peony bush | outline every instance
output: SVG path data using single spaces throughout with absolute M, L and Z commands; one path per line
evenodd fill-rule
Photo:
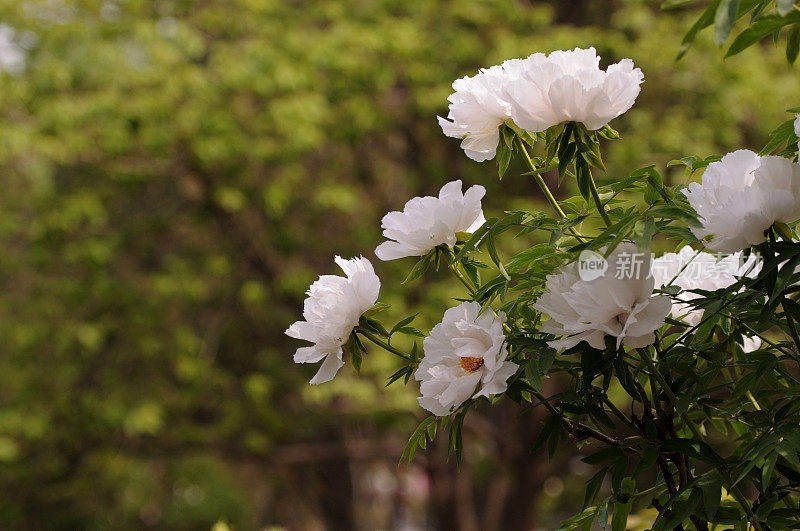
M 626 176 L 606 176 L 599 187 L 594 175 L 604 172 L 602 144 L 623 140 L 608 123 L 634 106 L 644 76 L 629 58 L 602 69 L 594 48 L 578 49 L 509 60 L 454 82 L 447 118 L 438 117 L 444 135 L 460 139 L 465 155 L 478 162 L 493 160 L 502 179 L 514 157 L 528 167 L 522 178 L 535 180 L 549 203 L 549 211 L 509 211 L 486 219 L 481 204 L 486 189 L 476 183 L 464 192 L 460 179 L 444 185 L 437 196 L 416 197 L 382 219 L 384 241 L 374 251 L 379 260 L 415 259 L 404 282 L 413 282 L 430 269 L 453 275 L 463 285 L 463 294 L 426 336 L 412 326 L 414 315 L 391 325 L 378 320 L 386 306 L 377 302 L 380 283 L 368 258 L 335 259 L 346 276 L 323 276 L 309 288 L 303 316 L 286 334 L 313 343 L 296 350 L 296 363 L 321 363 L 312 385 L 330 381 L 347 360 L 359 371 L 368 341 L 399 357 L 402 365 L 388 383 L 419 381 L 419 405 L 429 413 L 412 435 L 400 461 L 412 461 L 417 450 L 446 429 L 451 455 L 460 463 L 463 453 L 461 430 L 469 411 L 482 401 L 511 400 L 523 407 L 545 407 L 549 413 L 535 447 L 553 453 L 564 443 L 585 447 L 585 462 L 597 469 L 587 484 L 583 506 L 561 528 L 588 529 L 592 523 L 622 531 L 633 508 L 653 507 L 658 513 L 651 529 L 800 529 L 800 401 L 800 273 L 800 245 L 795 230 L 800 214 L 800 166 L 797 161 L 799 118 L 780 125 L 760 154 L 743 148 L 721 157 L 686 157 L 669 165 L 685 167 L 685 183 L 666 187 L 655 165 L 637 169 Z M 548 171 L 575 182 L 581 195 L 558 201 L 541 176 Z M 512 256 L 502 256 L 501 237 L 525 241 L 526 248 Z M 396 346 L 398 334 L 424 339 L 406 352 Z

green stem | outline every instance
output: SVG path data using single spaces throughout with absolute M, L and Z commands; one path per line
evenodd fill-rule
M 735 321 L 748 331 L 754 336 L 759 338 L 763 342 L 774 348 L 780 352 L 787 355 L 787 356 L 794 357 L 794 354 L 785 350 L 779 345 L 762 334 L 757 331 L 745 322 L 741 320 L 733 314 L 722 313 L 722 315 L 731 319 Z
M 528 165 L 534 173 L 533 174 L 534 179 L 540 187 L 548 201 L 561 218 L 566 218 L 566 215 L 544 181 L 541 175 L 537 173 L 537 169 L 526 149 L 522 140 L 518 137 L 516 137 L 517 142 L 524 157 Z
M 731 494 L 744 511 L 753 527 L 758 531 L 764 531 L 748 503 L 737 486 L 733 485 L 731 478 L 723 468 L 718 468 L 719 472 L 726 490 Z M 647 365 L 652 374 L 659 383 L 673 408 L 678 411 L 677 403 L 678 401 L 666 380 L 654 364 L 647 349 L 638 349 L 642 359 Z M 685 412 L 679 412 L 680 416 L 684 423 L 689 428 L 696 440 L 704 443 L 704 438 L 698 429 Z
M 471 296 L 475 294 L 475 288 L 458 268 L 458 263 L 452 260 L 454 258 L 451 254 L 449 261 L 449 269 L 453 272 L 456 277 L 467 289 Z
M 747 396 L 753 405 L 756 410 L 761 411 L 762 409 L 754 396 L 750 390 L 746 391 Z
M 608 397 L 609 396 L 604 396 L 604 401 L 609 407 L 612 412 L 624 423 L 629 427 L 636 430 L 636 427 L 633 423 L 623 412 L 619 410 L 616 406 Z
M 625 444 L 624 442 L 606 435 L 582 423 L 575 423 L 564 417 L 564 415 L 556 409 L 542 393 L 530 390 L 531 394 L 537 398 L 546 408 L 551 414 L 561 418 L 570 433 L 574 436 L 583 438 L 590 437 L 611 446 L 616 446 L 633 455 L 638 455 L 640 454 L 636 449 Z
M 362 328 L 358 328 L 356 332 L 360 334 L 385 350 L 402 358 L 407 360 L 411 360 L 410 356 L 403 353 L 399 350 L 391 345 L 387 342 L 381 339 L 371 332 Z

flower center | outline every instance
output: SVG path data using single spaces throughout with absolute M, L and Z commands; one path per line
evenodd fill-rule
M 473 357 L 460 357 L 460 366 L 466 371 L 471 373 L 476 371 L 481 368 L 484 364 L 483 358 Z

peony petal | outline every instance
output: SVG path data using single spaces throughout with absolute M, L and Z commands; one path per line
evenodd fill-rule
M 415 256 L 415 251 L 400 243 L 395 241 L 388 241 L 380 244 L 375 250 L 375 254 L 380 260 L 387 261 L 411 256 Z
M 316 346 L 309 347 L 304 347 L 298 348 L 293 358 L 294 363 L 316 363 L 323 359 L 328 353 L 318 350 Z
M 342 350 L 340 349 L 335 353 L 329 353 L 326 357 L 315 376 L 310 381 L 311 385 L 316 385 L 327 382 L 333 379 L 344 364 L 342 360 Z

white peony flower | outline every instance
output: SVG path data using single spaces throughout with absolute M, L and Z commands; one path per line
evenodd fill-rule
M 462 184 L 459 179 L 443 186 L 438 197 L 415 197 L 407 202 L 402 212 L 396 211 L 390 212 L 382 218 L 383 235 L 390 240 L 379 245 L 375 251 L 378 258 L 385 261 L 411 256 L 422 256 L 437 246 L 444 244 L 453 247 L 457 241 L 456 232 L 475 232 L 485 221 L 480 201 L 485 194 L 485 188 L 479 185 L 472 186 L 462 195 Z
M 337 256 L 335 261 L 347 276 L 324 275 L 312 284 L 307 292 L 308 297 L 304 302 L 303 321 L 297 321 L 286 330 L 287 336 L 312 342 L 313 346 L 298 348 L 294 356 L 295 363 L 314 363 L 324 360 L 319 370 L 309 383 L 316 384 L 330 381 L 344 364 L 342 357 L 342 346 L 348 339 L 350 334 L 364 312 L 376 303 L 379 291 L 380 282 L 369 260 L 362 257 L 345 260 Z
M 422 407 L 438 416 L 448 415 L 471 397 L 487 396 L 502 393 L 507 389 L 507 381 L 518 369 L 517 365 L 506 360 L 508 352 L 503 331 L 504 315 L 495 316 L 489 308 L 481 314 L 481 306 L 476 302 L 465 302 L 446 311 L 441 323 L 437 324 L 423 342 L 424 356 L 415 374 L 416 380 L 422 381 L 420 389 L 423 395 L 417 399 Z
M 683 191 L 691 205 L 701 218 L 702 227 L 690 229 L 698 238 L 713 237 L 706 245 L 711 250 L 722 252 L 734 252 L 766 241 L 765 231 L 776 221 L 790 223 L 800 218 L 800 166 L 783 157 L 773 156 L 760 156 L 750 150 L 738 150 L 724 156 L 720 161 L 710 164 L 703 174 L 701 183 L 690 183 L 687 189 Z
M 667 253 L 653 260 L 652 271 L 656 287 L 675 285 L 682 289 L 681 293 L 673 297 L 671 313 L 674 318 L 683 320 L 691 326 L 700 325 L 704 311 L 693 307 L 689 302 L 702 295 L 688 291 L 697 289 L 712 291 L 730 286 L 737 281 L 736 277 L 746 276 L 754 278 L 762 268 L 755 255 L 751 255 L 747 261 L 742 263 L 740 252 L 722 257 L 709 253 L 696 251 L 687 245 L 677 253 Z M 742 345 L 744 352 L 752 352 L 760 347 L 762 341 L 757 337 L 744 337 Z
M 643 75 L 630 59 L 624 59 L 618 63 L 610 65 L 605 72 L 599 68 L 599 59 L 594 48 L 584 49 L 577 48 L 570 51 L 554 51 L 548 55 L 536 53 L 523 60 L 509 61 L 504 64 L 506 73 L 505 97 L 510 103 L 510 116 L 516 125 L 531 132 L 540 132 L 563 122 L 581 122 L 588 130 L 597 130 L 632 107 L 640 91 Z
M 468 157 L 478 162 L 494 159 L 499 139 L 499 127 L 509 116 L 509 104 L 503 98 L 503 88 L 507 83 L 506 72 L 502 64 L 479 71 L 474 77 L 465 77 L 454 81 L 452 87 L 456 91 L 447 98 L 450 103 L 448 119 L 437 117 L 444 134 L 450 137 L 463 139 L 461 146 Z
M 542 332 L 568 336 L 547 343 L 555 349 L 569 349 L 584 340 L 596 349 L 605 349 L 604 335 L 609 335 L 617 338 L 617 348 L 621 344 L 634 348 L 647 346 L 654 341 L 654 331 L 662 325 L 671 307 L 670 297 L 663 295 L 653 295 L 654 280 L 649 273 L 650 253 L 639 253 L 636 245 L 624 243 L 617 246 L 607 259 L 608 267 L 602 275 L 590 280 L 581 280 L 577 262 L 568 264 L 546 278 L 546 291 L 532 307 L 552 317 L 540 327 Z
M 800 138 L 800 114 L 797 114 L 794 123 L 794 130 L 797 137 Z M 798 142 L 798 148 L 800 151 L 800 142 Z
M 653 260 L 652 271 L 656 287 L 671 285 L 679 286 L 683 291 L 673 298 L 671 313 L 674 318 L 681 319 L 693 326 L 700 324 L 704 310 L 693 308 L 689 301 L 702 296 L 686 290 L 697 290 L 713 291 L 733 285 L 739 277 L 746 275 L 752 277 L 757 275 L 762 266 L 752 254 L 746 263 L 741 263 L 741 252 L 720 257 L 710 253 L 697 251 L 686 245 L 677 253 L 667 253 Z

